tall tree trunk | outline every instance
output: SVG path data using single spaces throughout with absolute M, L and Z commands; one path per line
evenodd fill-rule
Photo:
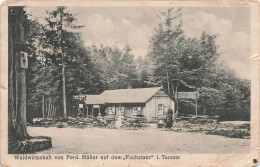
M 170 85 L 169 80 L 168 67 L 168 63 L 166 61 L 166 72 L 167 82 L 168 92 L 170 95 Z
M 44 127 L 45 125 L 45 106 L 44 108 L 45 105 L 44 94 L 42 94 L 42 113 L 44 121 Z
M 10 23 L 9 31 L 10 37 L 9 39 L 10 47 L 9 53 L 11 65 L 9 73 L 9 90 L 9 108 L 8 112 L 9 112 L 8 116 L 9 116 L 8 120 L 9 126 L 8 124 L 9 130 L 9 140 L 12 137 L 16 137 L 16 139 L 21 140 L 28 139 L 29 135 L 27 131 L 26 110 L 26 80 L 25 75 L 26 77 L 25 69 L 20 69 L 19 63 L 21 50 L 23 49 L 22 44 L 25 43 L 24 36 L 24 27 L 23 29 L 24 18 L 23 7 L 14 7 L 9 9 Z M 13 69 L 15 67 L 15 78 L 14 76 Z M 14 102 L 14 89 L 16 97 Z M 13 84 L 15 81 L 15 85 Z M 13 18 L 13 20 L 10 19 Z M 15 51 L 15 56 L 14 54 Z M 13 66 L 14 63 L 14 67 Z
M 62 32 L 63 32 L 62 26 L 63 22 L 62 24 L 63 16 L 63 9 L 60 14 L 61 34 L 61 38 L 62 54 L 62 80 L 63 96 L 63 104 L 64 114 L 64 118 L 67 118 L 66 103 L 66 89 L 65 72 L 64 57 L 64 49 L 63 36 Z
M 10 139 L 14 137 L 15 126 L 14 123 L 13 119 L 14 115 L 14 84 L 13 80 L 14 66 L 14 62 L 13 45 L 13 40 L 12 29 L 11 24 L 10 24 L 12 20 L 11 19 L 11 9 L 9 8 L 8 16 L 8 20 L 9 24 L 8 23 L 9 37 L 9 47 L 8 54 L 9 58 L 8 64 L 9 62 L 9 69 L 8 84 L 8 138 Z
M 19 79 L 20 83 L 19 90 L 19 100 L 20 100 L 17 115 L 17 137 L 20 139 L 25 139 L 29 137 L 29 135 L 27 131 L 27 127 L 26 112 L 26 84 L 25 69 L 20 69 L 20 75 Z
M 177 103 L 176 108 L 176 112 L 178 115 L 179 111 L 179 101 L 178 92 L 179 80 L 177 80 L 176 89 L 176 103 Z
M 174 84 L 173 81 L 171 85 L 172 89 L 172 97 L 175 98 L 175 92 L 174 88 Z
M 62 58 L 62 80 L 63 94 L 63 102 L 64 114 L 64 118 L 67 118 L 66 103 L 66 94 L 65 79 L 65 74 L 64 59 L 63 61 L 64 57 L 63 55 Z
M 24 68 L 20 68 L 20 70 L 18 70 L 19 79 L 17 80 L 20 82 L 19 91 L 18 89 L 19 95 L 19 105 L 17 115 L 17 137 L 20 139 L 24 139 L 29 137 L 29 135 L 27 131 L 26 109 L 26 73 Z M 24 21 L 24 13 L 23 8 L 20 8 L 20 12 L 19 14 L 20 19 L 19 23 L 20 33 L 20 38 L 18 42 L 19 42 L 22 44 L 26 43 L 25 42 L 24 35 L 24 29 L 23 25 Z M 21 54 L 22 45 L 21 45 L 19 49 L 19 51 Z M 19 54 L 20 57 L 16 60 L 20 61 L 21 55 Z

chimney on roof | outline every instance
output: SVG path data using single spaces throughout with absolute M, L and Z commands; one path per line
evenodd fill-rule
M 132 86 L 129 84 L 128 83 L 127 89 L 132 89 Z

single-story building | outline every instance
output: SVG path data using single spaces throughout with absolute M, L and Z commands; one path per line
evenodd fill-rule
M 118 116 L 120 115 L 128 117 L 129 116 L 136 116 L 140 115 L 146 118 L 147 122 L 151 122 L 167 114 L 169 107 L 174 111 L 174 102 L 165 90 L 161 87 L 154 87 L 150 88 L 138 88 L 134 89 L 130 88 L 126 89 L 108 90 L 104 91 L 101 95 L 85 95 L 84 101 L 88 116 L 89 115 L 97 116 L 99 112 L 103 115 L 114 115 Z

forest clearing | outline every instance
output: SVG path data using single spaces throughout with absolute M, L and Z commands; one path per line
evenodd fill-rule
M 37 154 L 64 154 L 68 153 L 79 154 L 119 154 L 156 153 L 192 154 L 221 153 L 225 154 L 228 153 L 234 153 L 245 154 L 249 152 L 250 144 L 250 140 L 244 139 L 237 139 L 220 136 L 199 134 L 200 133 L 180 132 L 164 131 L 153 128 L 152 129 L 138 130 L 128 130 L 93 128 L 80 129 L 76 128 L 64 128 L 60 129 L 55 127 L 46 128 L 42 127 L 28 127 L 29 135 L 36 136 L 43 134 L 52 138 L 53 147 L 43 151 L 37 152 Z
M 42 133 L 51 137 L 52 139 L 53 147 L 37 153 L 50 154 L 76 153 L 81 154 L 105 154 L 110 153 L 123 154 L 130 153 L 128 154 L 147 153 L 151 152 L 156 153 L 178 153 L 182 154 L 189 153 L 193 154 L 204 153 L 244 153 L 248 153 L 250 146 L 250 126 L 249 122 L 243 121 L 237 121 L 221 122 L 217 124 L 214 123 L 198 124 L 191 123 L 183 125 L 183 121 L 178 122 L 172 129 L 164 128 L 158 128 L 158 124 L 154 123 L 148 123 L 142 127 L 138 126 L 132 127 L 124 127 L 124 123 L 118 130 L 116 127 L 107 126 L 95 123 L 96 124 L 87 124 L 82 118 L 76 119 L 71 118 L 70 121 L 64 122 L 49 122 L 44 126 L 42 121 L 28 127 L 28 131 L 32 136 L 36 136 Z M 249 135 L 244 137 L 241 132 L 245 130 Z
M 104 32 L 101 25 L 91 26 L 103 18 L 97 15 L 90 21 L 86 19 L 83 10 L 80 14 L 73 8 L 62 6 L 52 8 L 20 7 L 12 7 L 8 9 L 9 18 L 8 94 L 8 131 L 9 153 L 26 153 L 35 152 L 52 147 L 51 153 L 87 153 L 134 153 L 143 152 L 205 153 L 209 152 L 216 153 L 244 152 L 248 149 L 250 134 L 250 79 L 231 66 L 233 59 L 225 60 L 222 55 L 233 56 L 228 52 L 222 52 L 221 48 L 227 46 L 219 43 L 218 39 L 226 36 L 218 36 L 218 32 L 212 33 L 207 27 L 191 36 L 185 28 L 185 9 L 172 7 L 166 7 L 162 9 L 149 8 L 149 13 L 161 16 L 150 19 L 157 21 L 146 23 L 146 28 L 138 30 L 136 38 L 129 38 L 134 34 L 126 26 L 131 22 L 123 17 L 118 19 L 124 26 L 113 29 L 108 35 L 115 34 L 123 30 L 120 41 L 113 44 L 101 41 L 108 36 L 97 36 L 96 42 L 89 43 L 90 38 Z M 221 125 L 220 121 L 246 121 L 246 125 Z M 31 127 L 26 125 L 34 125 L 34 119 L 39 120 L 40 127 Z M 143 27 L 147 19 L 144 18 L 141 23 L 135 27 Z M 157 125 L 158 129 L 146 127 L 146 124 Z M 142 30 L 151 27 L 149 36 Z M 111 20 L 107 23 L 112 23 L 118 14 L 111 16 Z M 128 8 L 129 12 L 136 12 L 132 8 Z M 138 34 L 145 34 L 140 40 Z M 244 54 L 243 61 L 249 61 Z M 36 143 L 37 139 L 43 143 Z M 139 45 L 130 45 L 137 42 Z M 137 52 L 138 48 L 144 51 Z M 200 132 L 205 134 L 195 133 L 190 132 Z M 72 128 L 75 124 L 78 128 Z M 42 137 L 43 134 L 49 137 Z

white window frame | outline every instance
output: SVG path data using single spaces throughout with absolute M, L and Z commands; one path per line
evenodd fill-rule
M 120 110 L 122 117 L 124 114 L 124 107 L 121 107 Z
M 120 115 L 124 115 L 124 107 L 116 107 L 116 112 L 120 113 Z
M 162 109 L 164 109 L 164 105 L 162 104 L 158 104 L 157 107 L 157 114 L 159 115 L 163 115 L 164 110 Z
M 115 112 L 113 108 L 114 107 L 108 107 L 108 114 L 115 114 Z
M 133 107 L 133 115 L 136 116 L 138 112 L 138 107 Z

